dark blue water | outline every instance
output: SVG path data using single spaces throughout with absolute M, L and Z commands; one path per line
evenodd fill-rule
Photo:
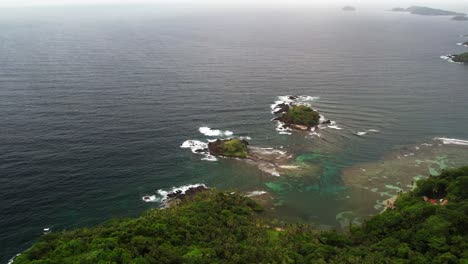
M 197 130 L 202 126 L 232 130 L 237 135 L 251 136 L 251 144 L 275 147 L 284 146 L 297 155 L 319 150 L 327 154 L 321 161 L 322 175 L 312 175 L 315 180 L 295 179 L 292 184 L 312 186 L 317 182 L 331 189 L 340 187 L 339 169 L 361 162 L 375 160 L 397 145 L 412 144 L 437 136 L 468 139 L 467 91 L 468 67 L 440 60 L 439 55 L 467 51 L 455 43 L 463 41 L 458 34 L 468 34 L 467 24 L 443 18 L 422 17 L 381 11 L 346 13 L 337 10 L 293 9 L 199 9 L 142 6 L 34 9 L 5 9 L 0 11 L 0 262 L 25 249 L 40 235 L 45 226 L 56 230 L 93 225 L 113 217 L 135 216 L 158 204 L 142 203 L 141 196 L 159 189 L 201 182 L 220 189 L 262 190 L 273 179 L 253 166 L 231 161 L 207 162 L 179 147 L 186 139 L 205 139 Z M 343 130 L 327 130 L 330 141 L 306 139 L 299 135 L 278 135 L 271 122 L 270 105 L 278 95 L 301 94 L 321 97 L 314 106 L 331 119 L 336 120 Z M 315 198 L 313 192 L 297 193 L 287 194 L 284 217 L 334 225 L 338 202 Z M 369 137 L 355 137 L 354 132 L 372 128 L 382 131 Z

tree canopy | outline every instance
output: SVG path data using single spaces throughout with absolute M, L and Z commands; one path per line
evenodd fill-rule
M 281 121 L 287 124 L 291 124 L 302 125 L 310 127 L 315 126 L 318 124 L 320 117 L 319 112 L 315 111 L 310 107 L 302 105 L 297 105 L 299 106 L 294 106 L 289 108 L 287 112 L 283 114 L 280 118 L 280 122 Z
M 153 209 L 134 219 L 116 219 L 92 228 L 86 228 L 43 235 L 34 245 L 15 260 L 14 264 L 33 263 L 37 264 L 54 263 L 272 263 L 468 263 L 468 193 L 468 166 L 458 169 L 446 170 L 439 176 L 419 181 L 415 190 L 399 196 L 395 203 L 395 207 L 371 218 L 361 226 L 350 226 L 349 232 L 325 231 L 321 232 L 306 224 L 282 224 L 276 220 L 263 217 L 261 207 L 249 198 L 225 192 L 208 191 L 186 199 L 176 206 L 168 209 Z

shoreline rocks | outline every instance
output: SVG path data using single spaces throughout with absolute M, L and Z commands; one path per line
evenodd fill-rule
M 178 204 L 184 200 L 193 197 L 199 193 L 209 190 L 211 189 L 207 187 L 206 186 L 202 184 L 200 185 L 192 186 L 187 189 L 184 190 L 180 189 L 175 190 L 171 192 L 167 193 L 166 198 L 162 200 L 162 204 L 161 208 L 169 208 L 173 206 Z

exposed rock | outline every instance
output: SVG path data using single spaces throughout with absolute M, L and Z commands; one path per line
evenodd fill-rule
M 290 107 L 289 105 L 285 103 L 280 103 L 282 104 L 278 104 L 275 109 L 274 114 L 278 114 L 283 113 L 288 111 Z
M 321 123 L 322 124 L 327 125 L 331 124 L 331 120 L 327 120 Z
M 191 187 L 184 192 L 180 190 L 167 194 L 167 199 L 163 201 L 162 208 L 168 208 L 178 204 L 183 200 L 194 196 L 199 193 L 210 189 L 203 185 L 199 185 L 195 187 Z

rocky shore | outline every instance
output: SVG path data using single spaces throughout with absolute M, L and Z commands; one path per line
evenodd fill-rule
M 188 188 L 184 189 L 175 189 L 172 191 L 166 194 L 164 199 L 160 202 L 162 202 L 162 208 L 169 208 L 181 202 L 186 199 L 189 199 L 193 197 L 199 193 L 202 192 L 209 190 L 209 188 L 202 184 L 201 185 L 197 185 L 189 186 Z

